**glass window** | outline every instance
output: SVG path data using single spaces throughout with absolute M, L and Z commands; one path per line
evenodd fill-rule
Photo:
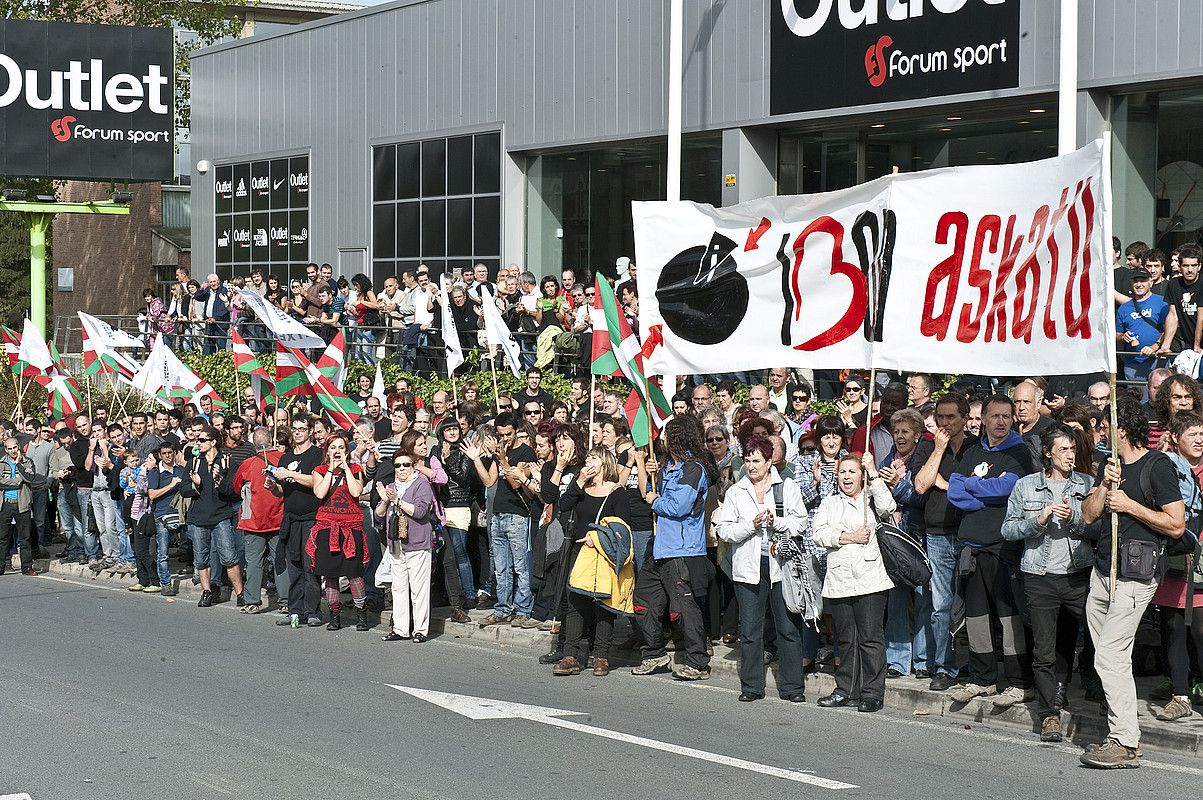
M 396 147 L 392 146 L 374 148 L 373 156 L 373 198 L 376 201 L 396 199 Z
M 500 192 L 500 133 L 489 133 L 474 136 L 474 158 L 475 190 L 476 194 L 496 193 Z
M 421 188 L 423 197 L 444 196 L 446 192 L 446 140 L 438 139 L 421 142 L 422 175 Z
M 447 168 L 447 195 L 467 195 L 473 193 L 473 137 L 467 136 L 448 139 L 446 152 Z
M 473 200 L 469 198 L 459 198 L 447 200 L 447 255 L 470 255 L 474 252 L 473 243 L 472 210 Z
M 401 143 L 396 146 L 396 183 L 397 189 L 396 198 L 401 199 L 408 199 L 420 197 L 422 192 L 420 180 L 421 170 L 421 151 L 419 142 Z
M 499 242 L 500 234 L 500 197 L 480 197 L 474 200 L 474 237 L 473 248 L 476 254 L 487 255 L 499 254 L 500 250 Z
M 422 226 L 422 256 L 444 256 L 446 252 L 446 203 L 443 199 L 432 201 L 423 201 L 421 206 Z
M 418 202 L 398 203 L 396 210 L 396 255 L 400 258 L 415 258 L 421 256 L 420 206 Z
M 396 255 L 396 205 L 391 203 L 375 204 L 373 211 L 373 253 L 376 258 L 390 258 Z

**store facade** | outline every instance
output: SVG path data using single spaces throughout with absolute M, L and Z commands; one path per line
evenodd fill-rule
M 209 48 L 193 57 L 193 265 L 198 273 L 213 264 L 220 275 L 247 274 L 252 266 L 298 275 L 308 261 L 333 263 L 340 274 L 368 273 L 377 281 L 424 261 L 436 272 L 473 263 L 518 263 L 543 276 L 570 266 L 612 270 L 616 257 L 633 255 L 629 202 L 665 196 L 668 3 L 664 0 L 399 0 L 280 33 Z M 1054 0 L 685 0 L 682 197 L 721 206 L 766 195 L 831 191 L 888 174 L 946 166 L 1024 162 L 1056 154 L 1058 9 Z M 1203 219 L 1203 6 L 1193 0 L 1148 4 L 1126 0 L 1080 0 L 1077 140 L 1112 134 L 1116 236 L 1171 248 L 1199 236 Z

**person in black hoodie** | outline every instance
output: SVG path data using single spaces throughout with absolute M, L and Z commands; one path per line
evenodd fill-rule
M 243 588 L 239 566 L 240 555 L 235 544 L 230 508 L 235 499 L 222 491 L 228 467 L 228 459 L 220 453 L 221 436 L 213 426 L 204 425 L 197 436 L 198 453 L 191 464 L 190 477 L 195 499 L 189 508 L 188 531 L 193 544 L 194 562 L 202 589 L 198 607 L 209 607 L 213 605 L 210 558 L 210 548 L 217 550 L 219 563 L 227 568 L 235 592 L 241 594 Z
M 1015 598 L 1022 543 L 1003 540 L 1002 529 L 1009 495 L 1019 478 L 1037 471 L 1030 449 L 1020 434 L 1013 430 L 1016 410 L 1010 397 L 994 394 L 983 406 L 982 437 L 967 448 L 948 482 L 948 501 L 964 513 L 958 528 L 958 543 L 961 547 L 958 569 L 970 653 L 963 684 L 950 694 L 954 702 L 962 703 L 993 693 L 998 675 L 992 618 L 1001 626 L 1003 658 L 1008 687 L 993 699 L 999 709 L 1035 699 L 1031 654 L 1026 632 Z

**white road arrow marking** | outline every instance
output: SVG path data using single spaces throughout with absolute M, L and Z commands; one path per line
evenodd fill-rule
M 392 688 L 474 720 L 499 719 L 523 719 L 700 760 L 828 789 L 839 790 L 860 788 L 855 785 L 820 777 L 810 772 L 781 768 L 596 727 L 560 718 L 566 716 L 580 716 L 584 713 L 565 710 L 389 684 Z

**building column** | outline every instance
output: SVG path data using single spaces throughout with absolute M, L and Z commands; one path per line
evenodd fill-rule
M 723 176 L 722 205 L 726 206 L 777 194 L 777 156 L 778 132 L 771 128 L 736 128 L 723 130 L 721 163 Z M 734 178 L 734 185 L 728 185 Z
M 501 264 L 516 263 L 526 268 L 527 260 L 525 234 L 526 204 L 527 198 L 525 173 L 527 159 L 524 155 L 507 153 L 503 148 L 501 156 L 502 168 L 502 203 L 500 241 Z

